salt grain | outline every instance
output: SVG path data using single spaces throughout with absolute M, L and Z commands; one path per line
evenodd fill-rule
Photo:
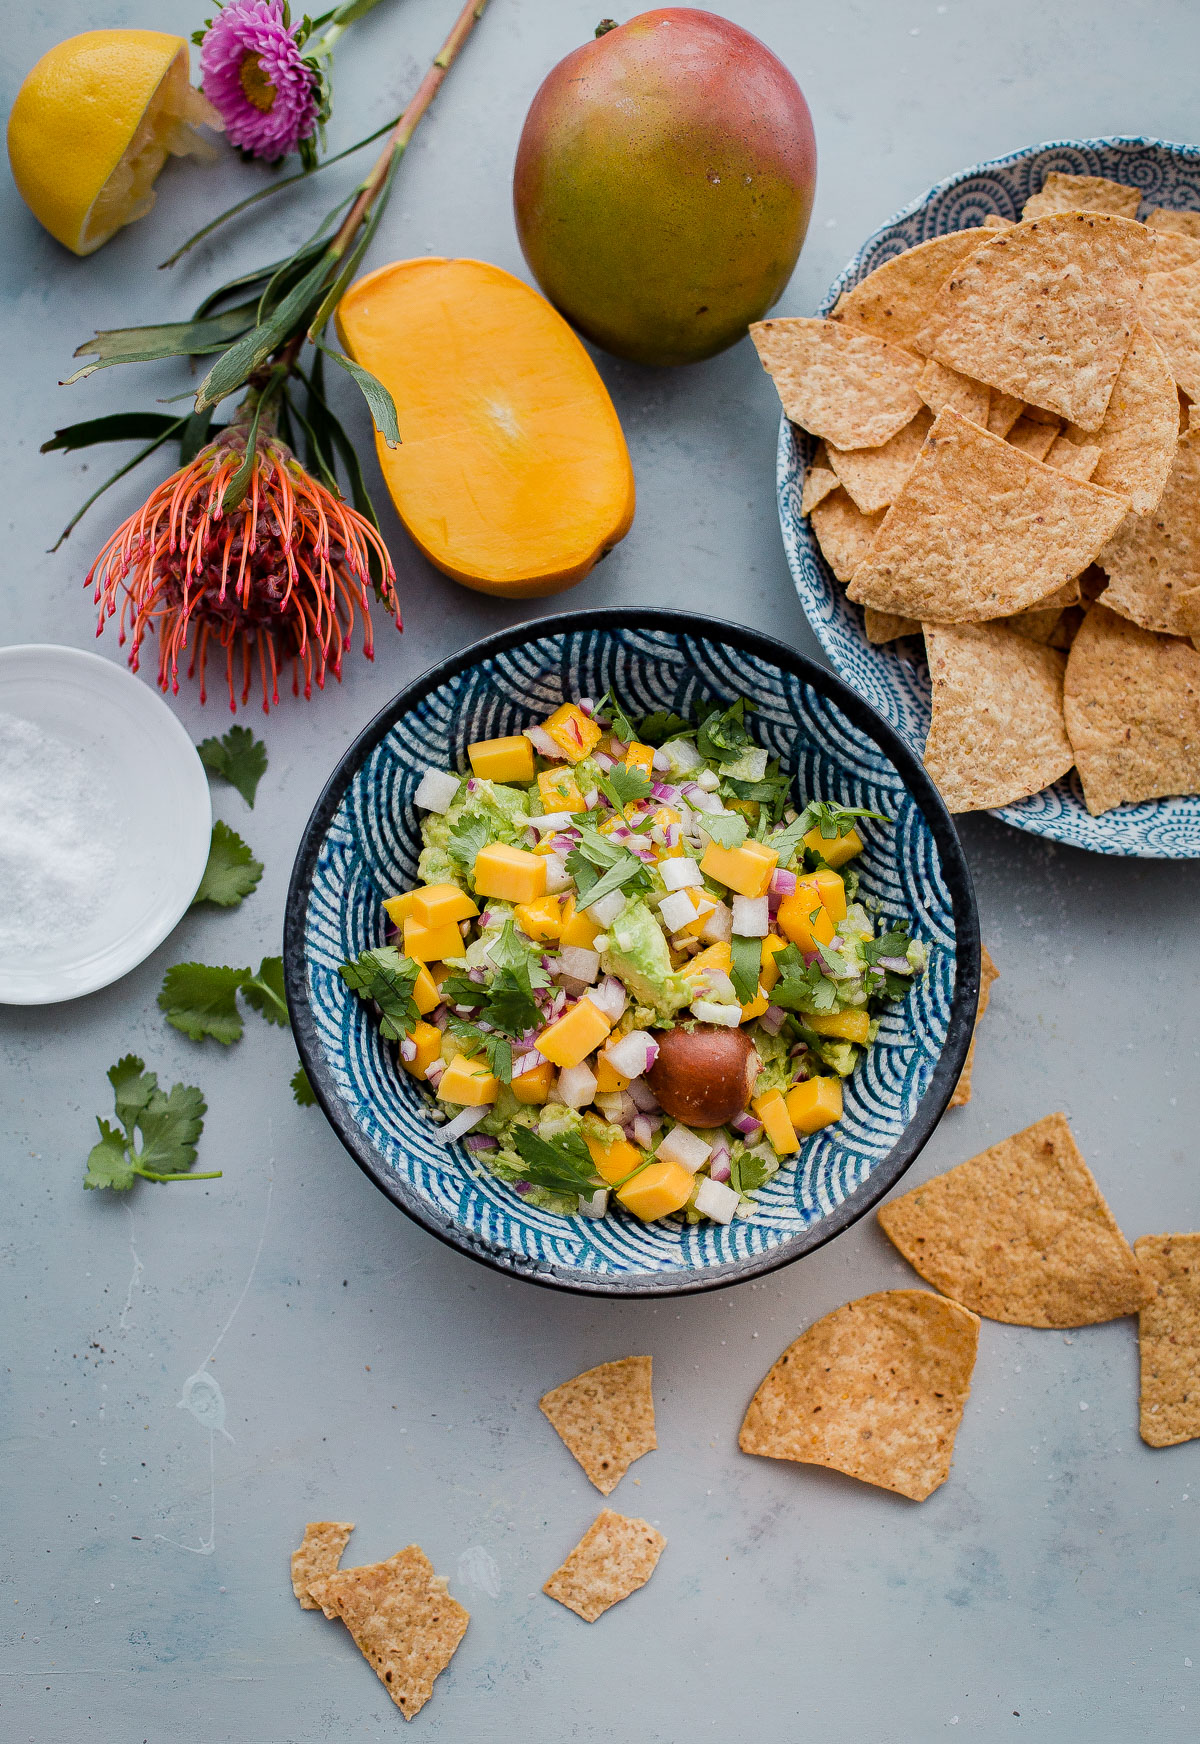
M 79 937 L 92 926 L 116 875 L 116 855 L 107 841 L 114 827 L 114 800 L 97 762 L 85 750 L 23 718 L 0 712 L 0 937 L 0 950 L 41 951 Z

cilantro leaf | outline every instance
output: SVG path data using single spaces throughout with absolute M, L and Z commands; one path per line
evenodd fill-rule
M 268 766 L 266 747 L 247 727 L 235 725 L 222 738 L 210 737 L 199 743 L 198 752 L 205 769 L 226 781 L 236 789 L 252 810 L 254 805 L 257 786 Z
M 461 819 L 450 831 L 447 843 L 447 851 L 450 857 L 470 873 L 473 872 L 476 856 L 491 838 L 491 830 L 485 818 L 478 815 L 469 815 Z
M 264 957 L 256 974 L 246 971 L 241 991 L 248 1004 L 269 1023 L 281 1028 L 288 1026 L 288 1013 L 281 956 Z
M 317 1100 L 310 1081 L 303 1065 L 298 1065 L 290 1081 L 290 1085 L 296 1104 L 301 1107 L 309 1107 L 316 1106 Z
M 532 1184 L 560 1192 L 590 1195 L 601 1182 L 583 1138 L 577 1133 L 565 1133 L 548 1140 L 541 1138 L 529 1128 L 515 1127 L 513 1134 L 513 1145 L 521 1157 L 523 1165 L 523 1177 Z
M 243 1033 L 243 1020 L 237 1005 L 237 994 L 251 970 L 213 966 L 192 962 L 177 964 L 167 970 L 157 1002 L 165 1013 L 167 1022 L 197 1042 L 209 1036 L 227 1046 L 239 1040 Z
M 513 1067 L 512 1045 L 509 1038 L 490 1031 L 484 1031 L 475 1024 L 452 1016 L 448 1022 L 448 1029 L 463 1045 L 463 1051 L 472 1058 L 482 1052 L 486 1057 L 489 1070 L 504 1083 L 511 1083 Z
M 747 1196 L 762 1187 L 776 1171 L 767 1159 L 744 1151 L 740 1156 L 732 1160 L 730 1166 L 730 1184 L 736 1192 Z
M 202 1131 L 207 1108 L 202 1092 L 196 1087 L 176 1084 L 167 1095 L 157 1088 L 138 1120 L 138 1127 L 143 1143 L 137 1158 L 137 1172 L 150 1180 L 189 1173 L 197 1159 L 196 1143 Z
M 617 812 L 623 814 L 626 805 L 650 797 L 653 785 L 639 770 L 630 768 L 623 764 L 617 764 L 607 773 L 597 770 L 596 783 Z
M 762 956 L 762 939 L 734 935 L 731 944 L 731 978 L 736 996 L 742 1005 L 751 1003 L 757 997 Z
M 390 945 L 362 951 L 356 961 L 343 963 L 338 970 L 348 987 L 366 1001 L 373 1001 L 381 1011 L 380 1032 L 384 1040 L 398 1041 L 410 1032 L 418 1017 L 413 991 L 421 966 Z
M 541 1013 L 529 983 L 528 972 L 501 969 L 490 984 L 485 1021 L 518 1040 L 527 1029 L 541 1026 L 542 1020 Z
M 833 1010 L 837 999 L 837 990 L 833 981 L 824 974 L 817 962 L 806 966 L 799 950 L 794 945 L 790 945 L 774 959 L 782 972 L 780 978 L 771 992 L 771 1002 L 785 1010 L 803 1012 L 827 1012 Z
M 207 901 L 225 907 L 236 906 L 255 889 L 262 875 L 263 865 L 254 858 L 249 846 L 227 825 L 218 819 L 213 825 L 209 856 L 203 876 L 191 906 Z
M 720 790 L 722 797 L 731 797 L 745 801 L 754 801 L 766 807 L 771 820 L 776 821 L 781 817 L 790 792 L 792 778 L 776 767 L 756 781 L 728 776 L 724 777 Z
M 650 713 L 643 717 L 636 735 L 638 742 L 658 748 L 672 738 L 688 734 L 693 731 L 693 724 L 674 712 L 663 710 Z
M 805 829 L 805 818 L 801 816 L 782 830 L 768 835 L 765 839 L 765 844 L 776 851 L 778 856 L 778 864 L 781 869 L 786 869 L 800 848 Z
M 650 888 L 650 880 L 640 859 L 621 845 L 589 828 L 581 828 L 581 840 L 567 855 L 567 868 L 575 880 L 579 896 L 579 907 L 587 907 L 614 891 L 631 885 L 634 891 Z M 600 868 L 603 875 L 596 877 L 596 868 Z
M 746 709 L 754 707 L 744 696 L 724 711 L 714 710 L 702 723 L 697 734 L 698 749 L 703 757 L 718 764 L 730 754 L 739 752 L 751 743 L 744 724 Z
M 145 1072 L 143 1059 L 129 1053 L 121 1058 L 106 1074 L 114 1091 L 115 1113 L 125 1130 L 128 1141 L 132 1142 L 136 1121 L 157 1089 L 157 1074 Z
M 699 826 L 715 843 L 726 849 L 735 849 L 745 841 L 748 833 L 748 825 L 745 816 L 739 813 L 703 813 Z
M 530 987 L 544 987 L 550 985 L 550 978 L 541 965 L 541 952 L 518 933 L 514 920 L 509 916 L 498 934 L 487 947 L 487 955 L 496 968 L 528 972 Z
M 474 981 L 467 975 L 460 973 L 452 973 L 442 982 L 440 991 L 444 1002 L 452 1006 L 468 1006 L 476 1009 L 481 1008 L 487 1003 L 487 990 L 485 984 Z
M 115 1111 L 124 1131 L 97 1116 L 100 1139 L 88 1155 L 84 1187 L 128 1191 L 137 1177 L 160 1183 L 178 1179 L 198 1180 L 220 1178 L 221 1171 L 192 1174 L 207 1105 L 199 1088 L 176 1084 L 168 1094 L 159 1089 L 155 1073 L 145 1073 L 143 1060 L 127 1054 L 107 1072 L 114 1091 Z
M 905 957 L 911 942 L 907 921 L 900 920 L 880 937 L 863 942 L 861 948 L 863 958 L 869 964 L 874 965 L 883 957 Z
M 844 807 L 835 802 L 811 801 L 804 809 L 796 822 L 790 828 L 798 831 L 800 836 L 807 835 L 815 826 L 824 840 L 835 840 L 845 836 L 852 830 L 856 819 L 867 818 L 884 822 L 892 821 L 883 815 L 868 808 L 856 807 Z
M 84 1188 L 108 1188 L 118 1191 L 127 1191 L 134 1184 L 135 1174 L 133 1164 L 129 1159 L 127 1142 L 123 1134 L 101 1117 L 96 1117 L 101 1138 L 88 1155 L 84 1180 Z
M 595 717 L 606 716 L 611 722 L 612 729 L 618 738 L 627 744 L 637 741 L 637 734 L 631 722 L 613 696 L 610 690 L 598 703 L 594 712 Z

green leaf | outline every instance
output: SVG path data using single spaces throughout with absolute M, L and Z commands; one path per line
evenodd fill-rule
M 672 711 L 655 711 L 642 718 L 636 737 L 639 742 L 658 748 L 672 738 L 692 734 L 694 724 Z
M 781 817 L 791 790 L 791 777 L 780 771 L 764 775 L 758 782 L 727 776 L 723 779 L 720 791 L 723 797 L 732 797 L 745 801 L 754 801 L 766 807 L 772 822 Z
M 250 808 L 254 806 L 257 786 L 268 766 L 266 745 L 244 726 L 234 725 L 219 739 L 211 736 L 200 743 L 198 753 L 206 769 L 226 781 L 236 789 Z
M 543 1021 L 540 1010 L 529 985 L 530 973 L 528 969 L 517 971 L 505 968 L 499 971 L 490 984 L 485 1019 L 497 1029 L 518 1040 L 526 1030 L 540 1026 Z
M 419 1017 L 413 993 L 421 965 L 408 958 L 393 946 L 382 946 L 362 952 L 356 961 L 343 963 L 338 971 L 348 987 L 366 1001 L 373 1001 L 381 1011 L 380 1032 L 384 1039 L 397 1041 L 410 1032 Z
M 856 819 L 868 818 L 884 822 L 890 822 L 884 815 L 866 808 L 843 807 L 835 802 L 813 801 L 806 806 L 799 819 L 790 828 L 799 830 L 802 836 L 808 834 L 814 827 L 819 828 L 821 837 L 826 840 L 837 840 L 852 831 Z
M 765 839 L 765 845 L 777 851 L 779 868 L 786 869 L 800 848 L 803 836 L 806 832 L 806 815 L 802 815 L 782 830 L 768 835 Z
M 174 426 L 163 431 L 102 482 L 85 500 L 65 526 L 50 549 L 53 553 L 60 547 L 89 509 L 113 484 L 136 468 L 175 434 L 183 432 L 188 422 L 187 417 L 176 420 Z
M 389 448 L 398 447 L 401 443 L 396 406 L 391 394 L 375 375 L 344 354 L 331 348 L 320 341 L 316 341 L 319 351 L 330 357 L 348 373 L 360 388 L 371 412 L 375 426 Z
M 269 956 L 263 958 L 257 973 L 251 976 L 248 970 L 241 989 L 245 1001 L 269 1023 L 285 1029 L 289 1022 L 284 980 L 282 956 Z
M 261 267 L 255 268 L 219 286 L 205 298 L 195 311 L 194 318 L 199 319 L 208 315 L 218 304 L 239 292 L 270 284 L 290 273 L 294 274 L 305 269 L 318 254 L 324 253 L 327 244 L 319 231 L 289 257 Z M 343 200 L 327 218 L 332 218 L 348 202 Z
M 762 959 L 762 942 L 760 938 L 752 938 L 734 935 L 731 942 L 731 978 L 737 998 L 742 1005 L 749 1004 L 757 997 Z
M 549 1140 L 542 1139 L 529 1128 L 516 1127 L 513 1132 L 513 1145 L 522 1159 L 523 1177 L 532 1184 L 554 1191 L 590 1195 L 601 1183 L 583 1138 L 577 1133 L 566 1133 Z
M 84 365 L 60 385 L 70 385 L 98 370 L 120 364 L 178 356 L 195 356 L 222 350 L 253 326 L 256 302 L 245 302 L 218 314 L 182 322 L 100 331 L 76 350 L 75 357 L 94 355 L 98 361 Z
M 595 717 L 607 717 L 611 722 L 612 729 L 618 738 L 627 744 L 639 741 L 636 729 L 610 691 L 597 703 L 594 713 Z
M 450 830 L 447 843 L 447 851 L 451 858 L 469 872 L 473 872 L 476 856 L 491 838 L 491 829 L 486 819 L 478 815 L 466 815 Z
M 715 710 L 702 722 L 697 734 L 697 745 L 703 757 L 718 764 L 731 753 L 739 752 L 751 743 L 744 724 L 746 710 L 753 707 L 746 698 L 740 698 L 724 711 Z
M 698 827 L 720 846 L 726 849 L 735 849 L 745 841 L 748 833 L 747 819 L 741 813 L 702 813 Z
M 485 1054 L 490 1071 L 504 1083 L 512 1083 L 513 1056 L 511 1042 L 507 1037 L 481 1030 L 477 1025 L 452 1016 L 448 1021 L 448 1030 L 463 1044 L 463 1051 L 472 1058 L 480 1053 Z
M 770 996 L 772 1003 L 786 1010 L 815 1013 L 826 1013 L 835 1009 L 838 997 L 836 984 L 824 974 L 818 962 L 806 966 L 797 948 L 790 945 L 785 951 L 778 953 L 775 960 L 781 971 L 781 977 L 772 990 Z
M 541 965 L 541 950 L 518 933 L 514 920 L 510 915 L 505 921 L 499 932 L 490 942 L 487 948 L 487 955 L 496 968 L 524 972 L 528 978 L 527 984 L 532 987 L 547 987 L 551 980 Z
M 625 848 L 592 830 L 581 827 L 581 840 L 567 855 L 567 869 L 575 879 L 581 900 L 580 907 L 586 907 L 619 889 L 649 889 L 650 881 L 642 861 Z M 594 869 L 598 866 L 606 869 L 597 880 Z
M 126 1192 L 135 1182 L 135 1170 L 128 1156 L 126 1139 L 123 1134 L 101 1117 L 96 1117 L 101 1138 L 88 1155 L 84 1180 L 85 1188 L 106 1188 Z
M 237 993 L 250 974 L 250 970 L 192 962 L 177 964 L 167 970 L 157 1002 L 166 1015 L 168 1023 L 196 1041 L 212 1038 L 227 1046 L 239 1040 L 243 1033 L 243 1020 L 237 1004 Z
M 131 1143 L 137 1119 L 149 1103 L 157 1088 L 157 1074 L 145 1072 L 143 1059 L 129 1053 L 121 1058 L 106 1074 L 114 1091 L 115 1112 L 126 1132 Z
M 332 264 L 324 248 L 315 263 L 266 318 L 243 335 L 218 358 L 201 383 L 195 402 L 197 412 L 214 405 L 244 385 L 252 374 L 288 339 L 316 305 Z
M 744 1195 L 749 1195 L 760 1188 L 777 1172 L 766 1158 L 744 1152 L 730 1163 L 730 1184 L 734 1190 Z
M 301 1107 L 311 1107 L 317 1105 L 317 1099 L 306 1071 L 303 1065 L 298 1065 L 290 1081 L 290 1085 L 296 1104 Z
M 196 1087 L 176 1084 L 168 1095 L 157 1089 L 138 1119 L 138 1129 L 143 1142 L 136 1158 L 137 1172 L 150 1179 L 186 1174 L 193 1169 L 197 1153 L 196 1145 L 203 1129 L 206 1105 L 202 1092 Z
M 257 887 L 262 875 L 263 867 L 240 836 L 222 821 L 218 820 L 213 826 L 208 863 L 191 906 L 207 901 L 223 907 L 236 906 Z
M 46 453 L 55 451 L 74 452 L 90 446 L 114 441 L 141 440 L 171 436 L 180 421 L 166 414 L 134 412 L 112 414 L 67 426 L 55 431 L 54 436 L 40 446 L 39 452 Z
M 144 1072 L 144 1062 L 135 1055 L 126 1055 L 111 1068 L 107 1074 L 114 1091 L 116 1113 L 124 1132 L 97 1116 L 101 1139 L 88 1155 L 84 1187 L 128 1191 L 137 1176 L 156 1182 L 220 1178 L 220 1171 L 191 1175 L 207 1104 L 198 1088 L 177 1084 L 168 1095 L 158 1088 L 156 1074 Z M 134 1148 L 137 1136 L 142 1140 L 140 1149 Z
M 652 791 L 652 784 L 639 770 L 629 768 L 622 764 L 617 764 L 607 773 L 597 770 L 596 783 L 618 813 L 623 814 L 626 805 L 649 797 Z

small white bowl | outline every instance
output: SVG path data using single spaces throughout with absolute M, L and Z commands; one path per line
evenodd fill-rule
M 212 828 L 211 800 L 205 771 L 189 735 L 165 703 L 143 683 L 104 657 L 63 646 L 32 644 L 0 649 L 0 751 L 11 750 L 18 737 L 11 718 L 27 724 L 35 735 L 60 742 L 53 755 L 69 777 L 60 794 L 48 796 L 48 829 L 76 824 L 82 793 L 90 827 L 84 848 L 95 871 L 95 886 L 80 895 L 80 915 L 64 911 L 61 936 L 44 936 L 44 915 L 36 933 L 21 931 L 28 892 L 2 886 L 13 865 L 0 842 L 0 1004 L 35 1005 L 71 999 L 111 984 L 143 961 L 171 931 L 190 905 L 205 870 Z M 29 926 L 37 925 L 35 904 Z

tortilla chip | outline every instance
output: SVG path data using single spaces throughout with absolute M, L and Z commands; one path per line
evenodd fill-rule
M 930 239 L 883 263 L 858 284 L 842 294 L 835 309 L 834 318 L 855 331 L 864 332 L 902 347 L 911 346 L 927 319 L 937 294 L 955 268 L 988 238 L 980 229 L 972 228 Z
M 919 1274 L 955 1301 L 992 1320 L 1043 1328 L 1067 1328 L 1100 1322 L 1136 1312 L 1147 1299 L 1147 1282 L 1077 1147 L 1065 1117 L 1056 1112 L 881 1208 L 877 1215 L 884 1232 Z
M 921 397 L 935 416 L 946 405 L 951 405 L 965 417 L 986 427 L 990 403 L 991 392 L 988 387 L 930 358 L 927 362 L 917 385 Z
M 936 419 L 912 473 L 886 515 L 869 554 L 855 572 L 848 597 L 864 604 L 933 622 L 966 622 L 998 617 L 1036 606 L 1087 567 L 1124 518 L 1128 500 L 1055 472 L 947 408 Z
M 1056 436 L 1045 457 L 1046 464 L 1084 483 L 1093 477 L 1102 453 L 1100 442 L 1088 442 L 1077 444 L 1064 435 Z
M 1006 229 L 1011 227 L 1015 221 L 996 213 L 989 213 L 982 221 L 982 227 L 986 229 Z
M 875 514 L 889 506 L 911 472 L 932 422 L 929 413 L 923 408 L 915 418 L 888 442 L 876 448 L 852 450 L 843 450 L 832 447 L 828 450 L 829 463 L 857 508 L 864 514 Z
M 302 1608 L 312 1610 L 322 1608 L 309 1590 L 311 1582 L 324 1579 L 337 1571 L 341 1556 L 354 1527 L 354 1522 L 308 1522 L 301 1545 L 291 1556 L 292 1589 Z
M 450 1662 L 466 1630 L 470 1614 L 447 1593 L 445 1579 L 435 1576 L 430 1562 L 418 1545 L 411 1545 L 385 1561 L 344 1570 L 326 1578 L 313 1590 L 328 1614 L 339 1616 L 406 1719 L 412 1719 L 432 1695 L 434 1681 Z
M 1145 224 L 1150 230 L 1171 232 L 1200 239 L 1200 212 L 1158 208 L 1154 208 L 1146 217 Z
M 1025 402 L 1017 396 L 1008 395 L 997 389 L 992 389 L 986 426 L 991 433 L 1001 437 L 1006 437 L 1023 414 Z
M 1178 387 L 1193 401 L 1200 397 L 1200 266 L 1200 262 L 1168 272 L 1149 272 L 1146 277 L 1142 315 L 1146 326 L 1158 341 Z
M 750 333 L 764 368 L 772 376 L 788 419 L 843 450 L 880 446 L 908 424 L 922 407 L 915 387 L 922 367 L 920 360 L 867 334 L 852 331 L 840 323 L 813 318 L 777 318 L 751 324 Z
M 1043 461 L 1058 438 L 1060 428 L 1057 422 L 1049 423 L 1033 420 L 1022 414 L 1011 428 L 1007 441 L 1035 460 Z
M 614 1489 L 633 1461 L 657 1447 L 652 1389 L 652 1358 L 644 1355 L 602 1364 L 577 1376 L 545 1394 L 539 1402 L 542 1411 L 595 1486 L 606 1496 Z
M 1064 691 L 1064 714 L 1089 811 L 1096 816 L 1124 802 L 1200 792 L 1200 652 L 1184 639 L 1156 635 L 1107 610 L 1102 600 L 1089 610 L 1069 652 Z
M 1140 1369 L 1140 1435 L 1151 1447 L 1174 1445 L 1200 1436 L 1200 1233 L 1148 1235 L 1134 1243 L 1134 1251 L 1154 1293 L 1141 1311 L 1139 1329 Z
M 1131 219 L 1136 219 L 1142 192 L 1137 188 L 1100 177 L 1073 175 L 1052 171 L 1047 175 L 1040 192 L 1027 199 L 1022 211 L 1022 219 L 1027 220 L 1061 212 L 1084 211 L 1116 214 Z
M 625 1517 L 607 1508 L 601 1512 L 558 1570 L 544 1583 L 543 1591 L 590 1623 L 648 1582 L 666 1545 L 666 1539 L 644 1519 Z
M 867 639 L 873 644 L 883 644 L 904 636 L 915 635 L 921 633 L 921 626 L 918 620 L 877 610 L 869 606 L 864 609 L 864 622 Z
M 1000 975 L 985 945 L 981 945 L 980 983 L 974 1027 L 965 1062 L 957 1084 L 949 1102 L 948 1107 L 963 1106 L 971 1100 L 971 1082 L 979 1025 L 989 1006 L 992 984 Z
M 740 1429 L 739 1446 L 745 1453 L 826 1466 L 920 1502 L 945 1482 L 975 1360 L 979 1323 L 976 1316 L 944 1298 L 916 1289 L 870 1294 L 845 1305 L 813 1324 L 782 1354 L 758 1388 Z
M 1015 614 L 993 621 L 998 627 L 1006 628 L 1038 644 L 1053 645 L 1053 638 L 1063 615 L 1063 607 L 1039 608 L 1028 612 Z
M 1096 558 L 1109 579 L 1103 596 L 1105 605 L 1146 629 L 1173 635 L 1188 635 L 1200 630 L 1200 502 L 1200 431 L 1191 431 L 1177 442 L 1174 465 L 1155 511 L 1144 516 L 1130 515 Z
M 808 515 L 816 505 L 838 487 L 838 477 L 829 466 L 827 450 L 824 443 L 820 443 L 805 476 L 801 501 L 801 515 Z
M 1064 656 L 997 624 L 949 626 L 924 625 L 932 692 L 932 714 L 923 763 L 952 813 L 1005 806 L 1050 786 L 1071 768 L 1074 758 L 1063 720 Z
M 1154 242 L 1143 226 L 1125 218 L 1099 213 L 1063 212 L 1019 224 L 997 234 L 964 262 L 940 293 L 931 316 L 932 355 L 964 373 L 1091 430 L 1098 429 L 1137 318 L 1143 279 L 1148 271 Z
M 1063 652 L 1069 652 L 1085 616 L 1085 607 L 1066 608 L 1061 614 L 1058 623 L 1049 638 L 1048 645 Z
M 839 489 L 816 506 L 811 513 L 810 521 L 824 555 L 838 581 L 848 582 L 870 549 L 884 518 L 884 511 L 868 516 L 861 514 L 844 490 Z
M 1161 230 L 1155 232 L 1155 245 L 1152 260 L 1153 272 L 1172 272 L 1200 261 L 1200 238 Z

